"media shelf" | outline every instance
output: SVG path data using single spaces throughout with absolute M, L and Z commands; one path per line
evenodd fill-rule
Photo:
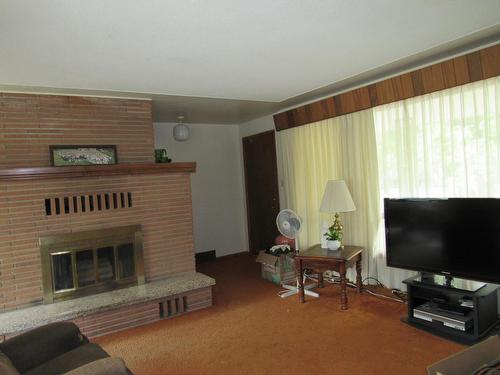
M 419 275 L 402 281 L 407 285 L 408 295 L 408 316 L 403 319 L 408 324 L 461 343 L 470 344 L 478 341 L 487 335 L 497 324 L 497 286 L 486 284 L 482 286 L 469 288 L 472 290 L 462 289 L 436 283 Z M 469 283 L 474 286 L 474 281 Z

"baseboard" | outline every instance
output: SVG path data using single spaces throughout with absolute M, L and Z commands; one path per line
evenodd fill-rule
M 216 259 L 216 250 L 209 250 L 211 251 L 207 251 L 199 253 L 195 253 L 195 260 L 197 264 L 200 263 L 201 263 L 214 260 Z
M 243 255 L 251 256 L 255 256 L 258 254 L 254 254 L 247 252 L 249 251 L 243 251 L 239 252 L 228 254 L 221 256 L 217 257 L 217 259 L 227 258 L 234 257 L 240 257 Z

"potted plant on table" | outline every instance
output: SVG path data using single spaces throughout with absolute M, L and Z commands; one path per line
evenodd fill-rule
M 329 250 L 337 250 L 341 245 L 342 236 L 341 232 L 336 229 L 334 229 L 333 224 L 324 235 L 326 237 L 327 241 L 327 246 Z

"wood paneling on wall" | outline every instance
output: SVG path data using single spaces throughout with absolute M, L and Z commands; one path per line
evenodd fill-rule
M 23 167 L 41 167 L 50 165 L 49 145 L 66 144 L 116 144 L 119 162 L 154 162 L 154 141 L 152 119 L 152 101 L 88 97 L 44 95 L 0 93 L 0 168 Z
M 363 87 L 296 108 L 274 115 L 275 128 L 279 131 L 338 116 L 405 99 L 493 77 L 500 75 L 500 44 L 493 46 L 420 69 L 391 78 Z

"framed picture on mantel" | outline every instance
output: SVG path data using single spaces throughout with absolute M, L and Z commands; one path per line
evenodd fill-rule
M 103 165 L 116 164 L 117 160 L 116 145 L 54 145 L 49 147 L 50 149 L 51 166 L 73 166 L 96 165 Z

